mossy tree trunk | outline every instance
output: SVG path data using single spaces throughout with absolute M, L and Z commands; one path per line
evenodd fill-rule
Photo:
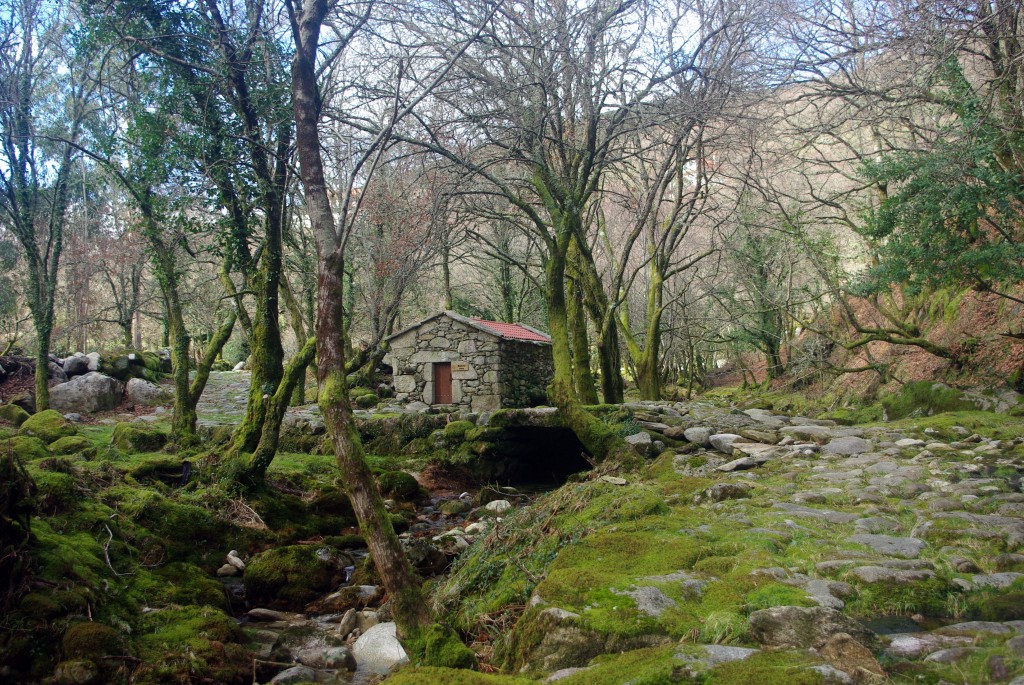
M 591 368 L 591 357 L 586 315 L 582 301 L 583 293 L 576 279 L 571 277 L 567 281 L 567 287 L 570 295 L 567 299 L 568 318 L 572 345 L 572 359 L 575 390 L 580 401 L 586 404 L 594 405 L 599 403 L 594 377 Z
M 590 454 L 597 460 L 620 460 L 625 463 L 635 458 L 635 454 L 617 434 L 583 407 L 573 388 L 573 371 L 568 310 L 566 299 L 566 272 L 569 242 L 579 229 L 580 216 L 564 213 L 557 206 L 549 205 L 549 211 L 555 221 L 555 234 L 548 244 L 549 248 L 545 263 L 545 290 L 552 347 L 554 374 L 549 398 L 560 411 L 566 427 L 573 431 Z
M 259 442 L 245 469 L 245 477 L 250 484 L 259 484 L 263 482 L 266 472 L 278 450 L 281 426 L 286 411 L 297 385 L 304 382 L 306 369 L 313 360 L 316 348 L 314 338 L 309 338 L 302 348 L 289 362 L 282 379 L 276 390 L 266 403 L 266 416 Z
M 642 344 L 633 331 L 627 308 L 623 307 L 619 313 L 619 326 L 622 331 L 635 372 L 635 378 L 642 400 L 661 400 L 662 388 L 660 362 L 661 322 L 663 310 L 664 275 L 658 255 L 653 255 L 649 267 L 645 321 Z
M 328 8 L 327 0 L 308 0 L 299 8 L 290 6 L 295 50 L 292 66 L 293 107 L 296 125 L 296 144 L 307 211 L 319 254 L 317 289 L 316 349 L 319 402 L 347 492 L 374 563 L 393 605 L 393 613 L 400 635 L 410 637 L 419 634 L 433 623 L 417 579 L 390 522 L 374 478 L 365 459 L 358 433 L 353 424 L 346 378 L 344 322 L 344 234 L 338 231 L 327 190 L 318 126 L 321 99 L 315 75 L 320 33 Z

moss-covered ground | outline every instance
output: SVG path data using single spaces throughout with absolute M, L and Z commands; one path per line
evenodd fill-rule
M 559 680 L 570 685 L 697 683 L 820 683 L 825 660 L 812 650 L 762 650 L 742 660 L 710 664 L 699 661 L 703 644 L 760 649 L 749 628 L 751 613 L 780 606 L 816 607 L 824 590 L 846 615 L 868 622 L 894 616 L 932 627 L 961 620 L 1024 621 L 1024 575 L 994 588 L 977 579 L 988 574 L 1024 574 L 1024 496 L 1019 495 L 1024 460 L 1024 418 L 936 405 L 957 410 L 882 422 L 882 403 L 839 406 L 776 393 L 756 395 L 733 391 L 703 399 L 700 410 L 668 419 L 676 424 L 751 429 L 738 407 L 832 418 L 871 443 L 871 453 L 829 456 L 818 443 L 804 453 L 786 453 L 750 471 L 723 473 L 714 468 L 732 457 L 666 437 L 663 453 L 628 471 L 605 466 L 570 478 L 565 485 L 507 513 L 462 553 L 448 574 L 427 585 L 434 614 L 473 647 L 485 673 L 455 668 L 407 667 L 387 680 L 399 685 L 440 684 L 521 685 L 568 666 L 586 668 Z M 254 646 L 229 616 L 230 603 L 214 573 L 231 548 L 252 559 L 245 583 L 269 605 L 296 609 L 336 586 L 337 566 L 323 569 L 305 540 L 341 547 L 360 542 L 333 457 L 318 453 L 320 441 L 292 441 L 309 449 L 277 454 L 262 490 L 241 491 L 212 451 L 177 452 L 116 425 L 66 425 L 52 418 L 31 430 L 5 425 L 0 447 L 18 456 L 34 483 L 30 583 L 0 620 L 1 664 L 35 682 L 48 678 L 58 663 L 89 663 L 103 683 L 250 682 Z M 436 417 L 385 416 L 362 420 L 371 469 L 402 512 L 423 496 L 406 472 L 478 458 L 502 438 L 501 429 Z M 1024 657 L 1007 642 L 1012 633 L 971 635 L 971 651 L 952 664 L 896 656 L 878 644 L 874 653 L 894 683 L 992 683 L 995 662 L 1012 674 L 1024 671 Z M 609 430 L 629 435 L 652 417 L 615 407 L 598 407 Z M 914 554 L 884 554 L 852 536 L 867 533 L 921 541 Z M 470 666 L 472 656 L 428 634 L 419 649 L 440 653 L 435 663 Z M 742 496 L 713 499 L 703 494 L 719 484 L 745 484 Z M 896 447 L 899 438 L 921 439 L 921 446 Z M 865 569 L 879 569 L 887 580 L 875 581 Z M 779 425 L 753 427 L 770 435 Z M 166 431 L 159 421 L 146 434 Z

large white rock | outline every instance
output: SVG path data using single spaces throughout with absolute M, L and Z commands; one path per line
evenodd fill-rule
M 113 409 L 120 403 L 124 386 L 115 379 L 97 372 L 90 372 L 50 388 L 50 408 L 63 412 L 91 413 Z
M 710 436 L 709 441 L 711 445 L 718 451 L 728 455 L 731 455 L 733 451 L 733 443 L 737 440 L 741 439 L 741 436 L 735 434 L 723 433 Z
M 138 405 L 151 406 L 155 406 L 165 404 L 171 400 L 171 394 L 159 386 L 155 384 L 140 378 L 132 378 L 127 383 L 126 388 L 127 398 L 130 403 Z
M 353 646 L 353 654 L 359 671 L 367 671 L 379 674 L 386 674 L 397 665 L 408 663 L 409 659 L 404 649 L 396 637 L 397 630 L 395 622 L 388 622 L 375 625 L 370 628 L 357 639 Z

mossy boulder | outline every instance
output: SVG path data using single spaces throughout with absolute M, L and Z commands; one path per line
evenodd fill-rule
M 378 482 L 383 496 L 406 502 L 418 501 L 424 497 L 425 493 L 423 489 L 413 476 L 401 471 L 386 471 L 378 476 Z
M 101 496 L 105 504 L 117 510 L 122 516 L 143 527 L 159 539 L 171 558 L 199 563 L 212 563 L 212 557 L 219 557 L 238 542 L 231 539 L 231 535 L 238 535 L 238 530 L 218 519 L 207 509 L 178 501 L 164 496 L 155 489 L 126 486 L 115 486 L 104 491 Z
M 1024 619 L 1024 592 L 1017 591 L 988 597 L 978 603 L 978 612 L 981 619 L 987 621 L 1011 621 Z
M 406 640 L 411 659 L 414 664 L 439 667 L 463 669 L 474 669 L 478 666 L 475 653 L 464 644 L 452 630 L 439 624 L 434 624 Z
M 44 471 L 33 471 L 33 478 L 36 488 L 36 506 L 39 511 L 51 515 L 71 510 L 78 506 L 80 496 L 76 486 L 75 478 L 68 473 Z
M 96 450 L 91 441 L 84 437 L 76 435 L 61 438 L 49 444 L 48 449 L 53 454 L 62 456 L 83 453 L 87 459 L 92 458 L 96 455 Z
M 136 643 L 142 664 L 133 675 L 133 682 L 146 684 L 188 682 L 214 682 L 229 685 L 251 684 L 252 652 L 244 645 L 246 637 L 234 620 L 218 609 L 211 607 L 186 606 L 181 608 L 170 608 L 142 615 L 140 620 L 139 633 Z
M 101 682 L 102 675 L 99 666 L 91 660 L 81 659 L 61 661 L 54 669 L 52 681 L 56 685 L 95 685 Z
M 380 400 L 377 394 L 371 392 L 371 393 L 361 395 L 355 398 L 355 403 L 358 408 L 368 409 L 376 406 L 379 404 Z
M 0 405 L 0 419 L 9 422 L 16 426 L 21 426 L 31 415 L 21 407 L 12 403 Z
M 144 595 L 149 603 L 155 605 L 208 606 L 227 611 L 229 606 L 224 586 L 199 567 L 188 563 L 173 562 L 148 573 L 140 573 L 134 580 L 133 588 Z
M 133 378 L 141 378 L 154 383 L 159 380 L 162 375 L 171 369 L 157 353 L 134 351 L 128 350 L 103 359 L 102 364 L 105 373 L 123 382 Z
M 46 410 L 33 415 L 22 423 L 19 433 L 26 436 L 36 437 L 49 444 L 61 438 L 76 435 L 78 430 L 56 410 Z
M 345 568 L 354 565 L 353 559 L 348 555 L 328 546 L 292 545 L 269 550 L 258 555 L 249 562 L 244 575 L 244 582 L 247 600 L 255 605 L 296 611 L 300 611 L 309 603 L 321 595 L 334 589 L 345 580 Z
M 132 423 L 121 422 L 116 425 L 111 437 L 111 444 L 125 452 L 150 452 L 160 450 L 167 442 L 167 435 L 157 429 Z
M 452 516 L 466 513 L 473 507 L 470 503 L 464 500 L 456 499 L 442 503 L 440 507 L 440 512 L 448 516 Z
M 962 391 L 943 384 L 929 381 L 920 381 L 904 384 L 899 393 L 882 398 L 881 403 L 884 408 L 886 420 L 895 420 L 913 416 L 929 416 L 947 412 L 979 410 L 977 403 L 968 398 Z
M 0 447 L 5 451 L 10 450 L 23 462 L 28 462 L 35 461 L 47 458 L 51 456 L 46 444 L 39 438 L 21 435 L 7 439 L 4 443 L 0 443 Z
M 475 424 L 469 421 L 460 421 L 451 421 L 446 425 L 443 432 L 445 440 L 448 444 L 453 444 L 462 441 L 465 437 L 467 432 L 475 428 Z
M 84 622 L 71 625 L 66 631 L 62 640 L 62 650 L 65 657 L 69 659 L 81 658 L 96 661 L 101 657 L 122 655 L 125 651 L 121 636 L 115 629 L 98 622 Z

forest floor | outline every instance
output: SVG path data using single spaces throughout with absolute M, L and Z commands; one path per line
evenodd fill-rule
M 434 612 L 461 634 L 479 657 L 480 671 L 404 666 L 386 680 L 397 685 L 563 682 L 570 685 L 695 683 L 1024 683 L 1024 419 L 953 404 L 951 413 L 927 408 L 899 421 L 882 422 L 873 410 L 828 418 L 793 415 L 791 397 L 723 393 L 686 403 L 632 403 L 601 415 L 635 442 L 645 464 L 627 472 L 599 468 L 572 476 L 560 487 L 539 496 L 491 486 L 467 496 L 439 477 L 503 437 L 496 423 L 449 422 L 433 415 L 362 415 L 369 456 L 415 564 L 425 577 Z M 274 459 L 264 491 L 245 493 L 219 478 L 210 460 L 220 449 L 210 442 L 199 453 L 173 454 L 143 439 L 164 429 L 166 411 L 144 417 L 115 412 L 90 425 L 60 423 L 47 435 L 0 424 L 0 441 L 32 477 L 33 540 L 26 552 L 26 585 L 0 621 L 0 675 L 8 682 L 65 684 L 140 683 L 368 682 L 380 679 L 356 640 L 389 616 L 337 478 L 333 457 L 290 448 Z M 215 373 L 198 411 L 207 426 L 235 425 L 244 411 L 248 374 Z M 290 412 L 290 441 L 323 429 L 315 408 Z M 193 479 L 181 485 L 182 458 L 194 461 Z M 416 474 L 432 493 L 402 479 L 399 469 Z M 230 551 L 247 566 L 243 574 L 231 568 Z

